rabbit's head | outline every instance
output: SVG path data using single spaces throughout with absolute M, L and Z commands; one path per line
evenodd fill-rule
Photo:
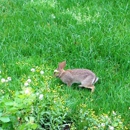
M 64 68 L 66 64 L 66 61 L 62 61 L 64 62 L 59 63 L 58 68 L 54 70 L 54 74 L 56 77 L 60 77 L 61 76 L 63 72 L 65 72 Z

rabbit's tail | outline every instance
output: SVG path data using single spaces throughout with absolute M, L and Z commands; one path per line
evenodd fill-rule
M 93 84 L 95 84 L 98 80 L 100 78 L 96 77 L 95 77 L 92 83 Z

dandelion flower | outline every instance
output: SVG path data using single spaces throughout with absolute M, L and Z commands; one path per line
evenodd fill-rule
M 35 72 L 35 69 L 33 68 L 32 67 L 31 72 Z
M 44 99 L 43 98 L 43 94 L 40 94 L 39 97 L 40 100 Z
M 43 75 L 44 73 L 44 71 L 40 71 L 40 74 Z
M 2 83 L 6 82 L 6 81 L 3 77 L 1 80 Z

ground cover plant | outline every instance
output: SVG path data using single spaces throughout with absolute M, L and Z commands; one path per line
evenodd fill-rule
M 0 3 L 0 82 L 0 129 L 3 130 L 18 130 L 34 130 L 56 130 L 54 129 L 89 130 L 112 130 L 116 129 L 119 130 L 130 129 L 130 47 L 129 43 L 130 39 L 130 2 L 126 0 L 120 0 L 116 1 L 112 0 L 108 1 L 100 0 L 95 1 L 83 0 L 30 0 L 26 1 L 22 0 L 1 0 Z M 87 68 L 93 70 L 99 78 L 99 82 L 95 84 L 96 88 L 94 93 L 92 94 L 88 89 L 78 88 L 76 84 L 69 88 L 59 80 L 53 76 L 53 72 L 59 62 L 64 60 L 67 61 L 66 69 L 71 68 Z

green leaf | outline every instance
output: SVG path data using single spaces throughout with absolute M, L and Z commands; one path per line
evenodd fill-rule
M 5 123 L 10 122 L 10 118 L 8 117 L 0 117 L 0 121 L 1 121 Z
M 9 106 L 13 106 L 14 104 L 14 102 L 8 101 L 10 102 L 6 102 L 5 105 Z
M 36 129 L 37 128 L 37 124 L 35 123 L 33 123 L 31 127 L 32 129 Z
M 1 126 L 0 129 L 1 130 L 3 130 Z
M 0 111 L 0 116 L 1 118 L 2 114 Z
M 113 125 L 115 127 L 119 126 L 118 125 L 118 122 L 114 122 Z
M 27 121 L 29 121 L 28 117 L 25 117 L 25 121 L 29 122 Z
M 29 117 L 31 123 L 32 122 L 33 123 L 35 119 L 34 117 Z

